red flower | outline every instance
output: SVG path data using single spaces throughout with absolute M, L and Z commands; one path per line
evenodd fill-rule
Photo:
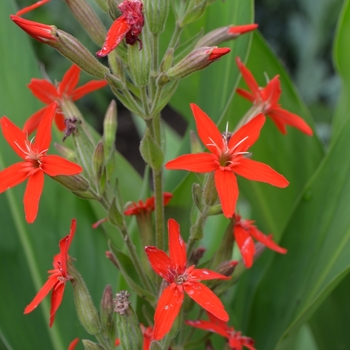
M 255 245 L 253 239 L 254 238 L 261 243 L 271 249 L 277 252 L 282 254 L 286 254 L 287 250 L 277 245 L 272 239 L 272 235 L 266 236 L 253 225 L 255 221 L 249 220 L 241 220 L 241 216 L 234 214 L 235 220 L 234 231 L 233 231 L 235 239 L 240 250 L 245 265 L 248 269 L 252 266 L 255 252 Z
M 228 33 L 235 37 L 246 33 L 256 29 L 258 26 L 258 24 L 249 24 L 245 25 L 232 26 L 228 29 Z
M 74 65 L 64 74 L 62 81 L 56 85 L 52 84 L 49 80 L 33 78 L 28 86 L 34 95 L 41 101 L 46 104 L 51 104 L 52 102 L 56 102 L 60 105 L 69 100 L 74 101 L 79 99 L 89 93 L 107 85 L 107 81 L 103 80 L 93 80 L 85 84 L 78 88 L 76 88 L 79 78 L 81 69 L 78 66 Z M 37 128 L 42 117 L 48 107 L 44 107 L 32 115 L 26 122 L 22 130 L 30 134 Z M 55 121 L 58 128 L 61 132 L 66 129 L 64 113 L 59 109 L 56 114 Z
M 24 161 L 12 165 L 4 170 L 0 171 L 0 193 L 26 180 L 28 180 L 24 196 L 24 207 L 27 223 L 33 223 L 37 215 L 40 198 L 44 183 L 44 173 L 50 176 L 65 175 L 74 175 L 78 174 L 83 170 L 80 166 L 61 157 L 56 155 L 46 155 L 51 141 L 51 124 L 56 112 L 57 104 L 53 103 L 47 108 L 40 124 L 34 141 L 29 141 L 26 134 L 15 125 L 6 117 L 0 118 L 0 124 L 2 128 L 2 132 L 6 140 L 13 149 Z
M 280 81 L 278 75 L 268 82 L 267 86 L 263 88 L 259 87 L 256 81 L 251 73 L 241 61 L 239 57 L 237 57 L 236 62 L 246 83 L 251 91 L 247 91 L 240 88 L 236 90 L 238 94 L 252 102 L 255 106 L 259 106 L 260 108 L 259 112 L 268 115 L 276 125 L 279 130 L 284 134 L 286 134 L 286 125 L 289 125 L 298 129 L 304 133 L 311 136 L 314 132 L 312 130 L 302 118 L 297 115 L 286 110 L 280 107 L 278 103 L 281 93 Z
M 154 340 L 161 340 L 170 330 L 179 312 L 184 299 L 185 292 L 202 307 L 224 321 L 228 321 L 229 317 L 218 297 L 206 286 L 198 281 L 200 280 L 221 279 L 227 279 L 231 278 L 206 269 L 195 269 L 194 265 L 187 268 L 186 249 L 185 244 L 180 235 L 180 228 L 177 222 L 173 219 L 169 219 L 168 224 L 169 256 L 163 251 L 153 246 L 144 247 L 151 265 L 154 271 L 169 283 L 169 286 L 165 288 L 159 299 L 154 318 Z
M 216 333 L 228 339 L 228 343 L 230 348 L 236 350 L 242 350 L 244 346 L 251 350 L 255 350 L 254 343 L 254 339 L 247 337 L 241 335 L 241 332 L 237 332 L 233 327 L 229 327 L 227 324 L 208 312 L 207 313 L 210 321 L 203 320 L 195 321 L 185 321 L 185 323 L 191 326 L 212 332 Z
M 138 215 L 150 213 L 154 211 L 155 209 L 155 197 L 153 196 L 151 197 L 146 199 L 146 201 L 139 200 L 138 203 L 134 202 L 130 205 L 128 207 L 124 212 L 124 215 Z M 166 206 L 169 202 L 173 196 L 172 193 L 166 192 L 164 192 L 163 195 L 164 206 Z
M 54 256 L 53 265 L 54 269 L 47 271 L 50 275 L 48 279 L 44 285 L 37 294 L 29 305 L 24 309 L 24 314 L 27 314 L 34 310 L 38 305 L 45 297 L 49 292 L 52 288 L 51 300 L 50 319 L 50 328 L 54 321 L 56 311 L 60 305 L 62 300 L 65 286 L 67 281 L 69 281 L 71 278 L 68 273 L 67 268 L 67 262 L 70 258 L 68 254 L 68 251 L 75 232 L 76 226 L 76 221 L 74 218 L 71 223 L 70 232 L 67 236 L 60 240 L 59 245 L 60 253 Z
M 259 136 L 262 127 L 265 121 L 265 117 L 260 114 L 244 125 L 236 132 L 230 136 L 226 133 L 222 135 L 213 121 L 195 104 L 191 104 L 192 111 L 195 119 L 199 136 L 202 141 L 211 153 L 200 153 L 183 155 L 169 162 L 165 165 L 166 169 L 178 169 L 191 171 L 199 173 L 214 172 L 215 184 L 222 207 L 223 212 L 226 217 L 232 217 L 234 213 L 239 192 L 235 174 L 242 176 L 250 180 L 265 182 L 278 187 L 285 187 L 290 183 L 280 174 L 267 165 L 244 157 L 250 147 L 255 143 Z
M 143 5 L 142 1 L 136 0 L 124 0 L 118 7 L 122 14 L 119 18 L 116 19 L 110 28 L 107 34 L 106 39 L 101 50 L 96 53 L 97 56 L 102 57 L 106 56 L 118 46 L 121 41 L 125 38 L 127 44 L 134 45 L 137 40 L 140 44 L 140 50 L 142 47 L 142 43 L 138 36 L 140 35 L 144 24 L 144 17 L 142 13 Z

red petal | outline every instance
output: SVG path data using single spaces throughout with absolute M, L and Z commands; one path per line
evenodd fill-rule
M 269 101 L 271 106 L 276 106 L 279 100 L 282 91 L 280 85 L 279 77 L 278 75 L 273 78 L 261 92 L 264 101 Z
M 182 274 L 185 272 L 187 263 L 186 252 L 186 246 L 180 234 L 180 227 L 178 223 L 173 219 L 168 219 L 168 238 L 169 252 L 170 258 L 175 270 L 178 274 Z
M 58 275 L 53 275 L 49 277 L 49 278 L 31 302 L 31 303 L 27 305 L 24 311 L 24 314 L 27 314 L 34 310 L 50 291 L 58 281 L 57 276 Z
M 50 317 L 50 321 L 49 326 L 51 327 L 53 324 L 55 316 L 55 314 L 62 301 L 65 285 L 65 283 L 61 283 L 61 281 L 59 285 L 58 283 L 54 288 L 51 295 L 51 302 Z
M 235 176 L 231 171 L 227 170 L 222 170 L 220 169 L 215 172 L 215 184 L 218 194 L 222 208 L 223 214 L 224 212 L 225 217 L 230 218 L 233 216 L 235 209 L 239 191 L 238 190 L 237 180 Z
M 234 236 L 241 253 L 243 260 L 244 263 L 247 268 L 249 268 L 252 266 L 255 252 L 255 245 L 253 240 L 248 232 L 243 228 L 239 225 L 234 226 Z
M 72 94 L 72 97 L 73 101 L 80 99 L 82 97 L 87 94 L 103 87 L 107 85 L 108 84 L 107 81 L 103 80 L 93 80 L 89 82 L 74 90 Z
M 228 338 L 228 333 L 227 335 L 226 329 L 224 329 L 217 324 L 213 323 L 209 321 L 201 320 L 197 321 L 185 321 L 185 323 L 191 326 L 201 329 L 216 333 L 224 337 Z
M 219 59 L 224 55 L 228 54 L 231 50 L 230 48 L 213 48 L 208 58 L 209 61 L 214 61 Z
M 260 92 L 259 87 L 255 79 L 252 74 L 242 62 L 239 57 L 236 57 L 236 62 L 239 69 L 247 85 L 255 97 L 255 99 L 260 99 Z
M 184 297 L 184 293 L 180 291 L 178 287 L 174 284 L 170 284 L 163 292 L 158 302 L 154 317 L 154 340 L 159 340 L 163 338 L 170 330 L 179 312 L 183 302 Z
M 239 339 L 236 335 L 234 335 L 229 337 L 229 347 L 232 349 L 239 350 L 243 350 L 242 345 Z
M 28 155 L 23 151 L 27 150 L 26 139 L 26 137 L 22 130 L 12 123 L 8 118 L 4 116 L 4 117 L 0 118 L 0 123 L 2 127 L 2 132 L 4 137 L 9 144 L 16 153 L 23 159 Z
M 240 336 L 240 338 L 239 338 L 242 345 L 243 345 L 249 349 L 252 350 L 256 350 L 255 346 L 254 348 L 254 343 L 255 343 L 253 339 L 245 336 Z
M 199 280 L 204 280 L 219 279 L 228 280 L 232 277 L 228 277 L 218 273 L 217 272 L 206 269 L 194 269 L 191 273 L 191 277 L 193 277 Z
M 122 15 L 114 21 L 114 22 L 108 31 L 105 42 L 104 42 L 103 46 L 100 51 L 99 51 L 95 54 L 100 57 L 103 57 L 107 55 L 117 47 L 118 45 L 123 39 L 129 31 L 131 28 L 130 24 L 127 23 L 127 21 L 126 17 Z
M 153 246 L 148 246 L 144 248 L 152 268 L 157 274 L 166 280 L 170 283 L 172 283 L 174 279 L 174 277 L 170 272 L 170 268 L 172 267 L 172 263 L 170 259 L 166 254 L 165 252 Z
M 79 341 L 79 338 L 75 338 L 69 345 L 68 350 L 74 350 Z
M 213 171 L 217 169 L 219 165 L 217 156 L 213 154 L 207 153 L 198 153 L 196 154 L 188 154 L 177 157 L 177 158 L 166 163 L 165 168 L 170 170 L 174 170 L 176 169 L 181 170 L 185 170 L 200 173 L 204 173 Z
M 280 118 L 282 122 L 298 129 L 304 133 L 310 136 L 313 135 L 313 132 L 309 125 L 300 117 L 299 116 L 284 109 L 280 108 L 273 108 L 273 110 L 269 111 L 268 115 L 274 116 L 276 118 Z
M 211 313 L 218 318 L 223 321 L 229 321 L 229 316 L 225 310 L 223 305 L 220 300 L 208 287 L 201 283 L 197 282 L 192 282 L 188 283 L 184 282 L 183 286 L 187 294 L 202 307 L 206 310 Z
M 64 75 L 62 80 L 58 87 L 58 91 L 61 97 L 63 94 L 67 97 L 72 97 L 73 91 L 76 86 L 78 83 L 80 75 L 80 68 L 76 65 L 74 63 Z
M 164 192 L 163 195 L 163 203 L 165 207 L 168 203 L 169 203 L 173 196 L 173 194 L 169 192 Z
M 22 9 L 16 13 L 16 16 L 20 16 L 35 9 L 36 8 L 49 2 L 51 0 L 41 0 L 31 5 L 26 7 Z
M 218 147 L 221 151 L 224 147 L 224 143 L 223 138 L 215 123 L 211 120 L 207 114 L 203 111 L 195 104 L 191 103 L 190 105 L 196 122 L 197 130 L 199 136 L 203 144 L 214 154 L 218 155 Z M 217 145 L 217 147 L 214 146 L 213 143 Z
M 276 115 L 272 112 L 270 111 L 268 116 L 270 117 L 275 124 L 276 126 L 283 135 L 287 134 L 286 126 L 278 115 Z
M 28 181 L 24 195 L 24 207 L 26 219 L 27 223 L 33 223 L 35 220 L 37 215 L 39 203 L 43 188 L 44 182 L 44 175 L 42 171 L 37 171 L 36 173 L 28 177 Z
M 239 129 L 232 135 L 228 145 L 229 149 L 235 149 L 238 151 L 246 151 L 256 142 L 260 135 L 260 131 L 264 124 L 266 119 L 264 115 L 260 113 Z
M 42 164 L 41 169 L 42 167 L 43 172 L 50 176 L 65 175 L 75 175 L 81 173 L 83 169 L 82 168 L 81 166 L 77 164 L 67 160 L 59 156 L 55 155 L 48 155 L 42 158 Z
M 250 159 L 242 158 L 239 164 L 232 168 L 235 173 L 250 180 L 263 182 L 268 183 L 274 186 L 282 188 L 288 186 L 289 182 L 280 174 L 274 170 L 269 166 L 263 163 L 255 161 Z
M 48 107 L 44 107 L 32 115 L 31 115 L 25 123 L 23 127 L 23 131 L 26 135 L 26 132 L 29 136 L 33 131 L 37 129 L 40 122 L 47 108 Z
M 221 329 L 225 329 L 226 331 L 229 330 L 229 326 L 228 328 L 227 322 L 225 322 L 219 319 L 209 312 L 207 312 L 208 317 L 210 321 L 211 322 L 218 325 Z
M 249 232 L 253 238 L 260 242 L 269 248 L 273 250 L 282 254 L 288 253 L 286 249 L 279 246 L 273 241 L 271 236 L 268 236 L 264 234 L 255 227 L 253 225 L 251 228 L 250 226 Z
M 39 124 L 35 139 L 34 138 L 33 149 L 35 149 L 39 152 L 41 152 L 45 151 L 44 154 L 49 149 L 51 138 L 52 121 L 55 116 L 56 112 L 58 106 L 57 103 L 51 103 L 47 108 Z
M 36 97 L 41 101 L 46 104 L 51 104 L 55 99 L 59 98 L 59 95 L 57 91 L 55 86 L 50 82 L 48 80 L 42 79 L 33 78 L 28 86 L 34 95 Z
M 76 229 L 76 219 L 72 219 L 70 229 L 69 236 L 68 234 L 67 250 L 69 250 L 70 245 L 74 237 Z
M 238 89 L 237 87 L 236 92 L 244 98 L 245 98 L 250 101 L 254 103 L 256 99 L 254 95 L 251 93 L 243 89 L 239 88 Z
M 228 29 L 228 33 L 229 33 L 235 36 L 243 34 L 256 29 L 258 26 L 258 24 L 246 24 L 248 25 L 243 25 L 233 26 Z
M 1 171 L 0 172 L 0 193 L 4 192 L 4 191 L 17 185 L 26 180 L 28 176 L 28 172 L 23 171 L 23 167 L 26 167 L 26 163 L 22 162 L 21 163 L 17 163 L 10 166 Z
M 64 131 L 66 128 L 65 119 L 65 115 L 58 109 L 55 116 L 55 123 L 57 127 L 60 131 Z

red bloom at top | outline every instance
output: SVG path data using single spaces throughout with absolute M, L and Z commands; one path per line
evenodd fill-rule
M 287 250 L 277 245 L 272 239 L 272 235 L 266 236 L 253 225 L 255 221 L 249 220 L 242 220 L 240 216 L 235 214 L 235 220 L 234 231 L 233 231 L 235 239 L 240 250 L 245 265 L 248 269 L 252 266 L 255 252 L 255 245 L 253 239 L 254 238 L 261 243 L 267 247 L 277 252 L 282 254 L 286 254 Z
M 106 80 L 93 80 L 77 88 L 76 87 L 78 83 L 81 69 L 78 66 L 74 65 L 64 74 L 62 81 L 56 85 L 45 79 L 39 79 L 33 78 L 28 86 L 34 95 L 36 97 L 45 104 L 49 104 L 56 102 L 61 106 L 66 101 L 76 101 L 87 94 L 103 87 L 108 84 Z M 43 115 L 48 107 L 44 107 L 32 115 L 26 122 L 22 130 L 31 134 L 38 126 Z M 66 128 L 64 115 L 60 109 L 56 113 L 55 121 L 59 130 L 62 131 Z
M 153 196 L 151 197 L 146 199 L 146 201 L 139 200 L 138 203 L 134 202 L 124 211 L 124 215 L 130 216 L 131 215 L 138 215 L 150 213 L 154 211 L 155 209 L 155 197 Z M 163 195 L 164 206 L 166 206 L 169 202 L 173 196 L 172 193 L 166 192 L 164 192 Z
M 195 321 L 185 321 L 185 323 L 191 326 L 212 332 L 216 333 L 228 339 L 228 344 L 231 349 L 238 350 L 242 350 L 244 346 L 251 350 L 256 350 L 254 346 L 254 339 L 247 337 L 241 335 L 241 332 L 237 332 L 234 328 L 227 325 L 227 323 L 222 321 L 213 315 L 207 312 L 210 321 L 203 320 Z
M 220 300 L 208 287 L 198 281 L 200 280 L 223 279 L 230 279 L 230 278 L 210 270 L 204 269 L 195 269 L 194 265 L 187 268 L 186 248 L 183 240 L 180 234 L 180 228 L 177 222 L 169 218 L 168 225 L 169 257 L 165 252 L 153 246 L 144 247 L 152 267 L 155 272 L 169 283 L 169 286 L 165 288 L 159 299 L 154 318 L 154 340 L 161 340 L 170 330 L 179 312 L 184 299 L 185 292 L 195 301 L 206 310 L 210 312 L 223 321 L 228 321 L 229 317 Z
M 241 73 L 246 83 L 251 91 L 247 91 L 243 89 L 239 88 L 236 90 L 238 94 L 252 102 L 255 106 L 259 106 L 260 108 L 259 112 L 268 115 L 276 125 L 279 130 L 284 134 L 286 134 L 286 125 L 289 125 L 298 129 L 304 133 L 311 136 L 313 132 L 306 122 L 299 116 L 280 107 L 278 103 L 282 91 L 281 89 L 278 75 L 268 82 L 267 86 L 263 88 L 259 87 L 256 81 L 251 73 L 237 56 L 236 62 Z
M 103 57 L 107 55 L 117 47 L 121 41 L 125 38 L 127 44 L 134 45 L 137 40 L 140 44 L 140 50 L 142 47 L 142 43 L 138 36 L 140 35 L 144 24 L 144 17 L 142 12 L 143 8 L 143 3 L 138 0 L 124 0 L 118 7 L 122 14 L 119 18 L 116 19 L 110 28 L 107 34 L 106 39 L 101 50 L 96 53 L 96 56 Z
M 45 297 L 49 292 L 52 288 L 51 300 L 50 319 L 50 328 L 54 321 L 56 311 L 60 305 L 62 300 L 66 282 L 70 280 L 71 278 L 68 273 L 67 268 L 67 263 L 70 258 L 68 252 L 70 245 L 75 233 L 76 225 L 76 221 L 74 218 L 71 223 L 70 231 L 69 235 L 60 240 L 59 245 L 60 253 L 54 256 L 53 265 L 54 269 L 47 271 L 50 275 L 48 279 L 29 305 L 24 309 L 24 314 L 27 314 L 34 310 L 38 305 Z M 75 339 L 70 346 L 76 347 L 75 346 L 78 341 Z
M 6 140 L 13 149 L 24 161 L 12 165 L 4 170 L 0 171 L 0 193 L 1 193 L 12 187 L 17 185 L 26 180 L 28 180 L 24 196 L 24 207 L 27 223 L 33 223 L 37 215 L 40 198 L 44 183 L 44 173 L 50 176 L 65 175 L 75 175 L 82 172 L 82 168 L 76 164 L 56 155 L 46 155 L 51 141 L 51 129 L 52 121 L 55 115 L 57 104 L 53 103 L 47 108 L 40 124 L 34 141 L 29 141 L 27 137 L 27 133 L 25 133 L 15 125 L 6 117 L 0 118 L 0 124 L 2 128 L 2 132 Z
M 211 153 L 200 153 L 183 155 L 175 159 L 170 161 L 165 165 L 166 169 L 179 169 L 191 171 L 199 173 L 214 172 L 215 184 L 222 207 L 223 212 L 226 217 L 232 217 L 234 213 L 239 192 L 235 174 L 242 176 L 250 180 L 265 182 L 278 187 L 285 187 L 290 183 L 280 174 L 267 165 L 244 157 L 250 147 L 255 143 L 259 136 L 262 127 L 265 121 L 265 117 L 261 114 L 259 114 L 233 134 L 228 136 L 228 133 L 221 134 L 214 122 L 195 104 L 191 104 L 192 111 L 195 119 L 198 132 L 200 139 Z

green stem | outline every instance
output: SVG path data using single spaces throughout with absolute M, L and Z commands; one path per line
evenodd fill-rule
M 149 113 L 149 102 L 147 94 L 147 88 L 148 87 L 144 86 L 140 88 L 141 92 L 141 99 L 143 107 L 144 113 L 144 118 L 145 116 L 148 120 L 149 116 L 150 118 Z
M 177 43 L 182 31 L 182 27 L 181 27 L 177 24 L 176 23 L 175 29 L 173 33 L 172 37 L 168 45 L 168 46 L 166 53 L 170 48 L 174 48 L 175 49 L 177 45 Z
M 241 119 L 233 132 L 235 132 L 241 127 L 247 123 L 252 119 L 258 114 L 261 113 L 262 108 L 261 107 L 260 105 L 253 105 L 246 113 Z

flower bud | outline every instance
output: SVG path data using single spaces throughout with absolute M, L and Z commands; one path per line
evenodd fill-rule
M 201 187 L 200 184 L 194 183 L 192 187 L 192 197 L 193 201 L 199 210 L 202 212 L 203 208 L 202 198 L 202 194 L 203 192 Z
M 197 21 L 204 13 L 207 6 L 207 4 L 208 0 L 203 0 L 196 6 L 195 6 L 188 12 L 187 12 L 182 20 L 179 25 L 182 28 L 186 25 L 193 22 Z
M 114 150 L 115 146 L 117 127 L 117 108 L 115 100 L 112 100 L 106 112 L 103 124 L 103 137 L 105 152 L 105 156 L 108 157 L 111 153 Z
M 192 73 L 202 69 L 206 67 L 212 63 L 217 60 L 222 56 L 230 52 L 230 48 L 205 47 L 201 47 L 194 50 L 173 67 L 166 72 L 166 75 L 171 79 L 181 79 Z
M 105 78 L 110 85 L 110 86 L 113 92 L 113 88 L 117 90 L 126 88 L 122 80 L 117 76 L 113 74 L 107 73 L 106 72 Z
M 142 156 L 146 163 L 150 165 L 152 169 L 157 170 L 159 170 L 162 166 L 164 160 L 164 156 L 163 152 L 161 148 L 156 141 L 155 141 L 150 132 L 149 129 L 146 129 L 143 139 L 141 140 L 140 147 L 140 151 Z
M 98 344 L 86 339 L 83 339 L 82 342 L 85 350 L 103 350 L 105 349 L 102 345 Z
M 67 159 L 71 161 L 77 162 L 77 160 L 76 153 L 72 150 L 69 148 L 58 143 L 54 143 L 54 146 L 61 156 L 62 156 Z
M 108 0 L 95 0 L 95 1 L 99 7 L 100 7 L 103 12 L 108 12 L 109 9 Z
M 209 216 L 213 216 L 217 215 L 222 214 L 222 208 L 221 204 L 215 204 L 217 205 L 210 206 L 210 207 L 207 212 L 208 217 Z
M 137 45 L 128 45 L 128 60 L 130 73 L 133 81 L 137 86 L 142 87 L 147 85 L 149 81 L 150 71 L 150 65 L 151 63 L 147 42 L 146 45 L 143 45 L 143 49 L 141 51 Z
M 223 42 L 234 39 L 243 34 L 253 30 L 259 26 L 256 24 L 247 24 L 249 25 L 231 26 L 227 26 L 215 29 L 204 36 L 198 41 L 195 47 L 210 46 L 216 46 Z
M 120 2 L 113 0 L 107 0 L 109 10 L 109 14 L 112 19 L 115 20 L 122 15 L 122 13 L 118 7 L 120 3 Z
M 234 271 L 238 263 L 238 261 L 235 261 L 231 260 L 229 261 L 225 261 L 221 263 L 218 267 L 216 272 L 217 272 L 225 276 L 230 277 Z
M 199 247 L 193 250 L 191 255 L 189 259 L 191 265 L 198 265 L 198 264 L 200 260 L 203 256 L 206 251 L 206 248 L 202 247 Z
M 103 141 L 101 140 L 100 140 L 97 145 L 93 154 L 93 158 L 92 159 L 94 175 L 98 189 L 100 194 L 104 193 L 107 179 L 105 162 L 104 149 Z
M 170 69 L 173 63 L 174 57 L 174 48 L 170 48 L 165 54 L 160 66 L 160 71 L 163 72 L 164 72 Z
M 129 298 L 130 294 L 126 291 L 121 291 L 115 295 L 117 297 L 113 300 L 114 306 L 114 310 L 116 313 L 117 329 L 117 333 L 124 350 L 133 350 L 142 348 L 142 336 L 138 318 L 130 304 Z
M 115 338 L 115 327 L 113 307 L 113 291 L 111 285 L 107 285 L 104 290 L 101 301 L 100 306 L 100 318 L 103 331 L 105 333 L 106 337 L 106 338 L 113 339 Z
M 72 265 L 73 264 L 68 264 L 68 271 L 69 275 L 73 278 L 72 282 L 74 299 L 77 315 L 80 322 L 84 328 L 88 333 L 93 335 L 98 334 L 101 330 L 101 325 L 98 313 L 94 305 L 90 294 L 84 281 L 82 277 L 79 273 Z
M 81 175 L 76 175 L 68 176 L 58 175 L 51 178 L 53 179 L 71 191 L 76 192 L 83 192 L 88 190 L 90 186 L 89 181 L 85 179 L 86 178 Z
M 203 152 L 203 149 L 202 144 L 199 139 L 195 132 L 192 130 L 190 130 L 190 141 L 191 153 L 198 153 Z
M 214 173 L 210 173 L 206 175 L 203 188 L 203 201 L 207 206 L 211 206 L 215 204 L 218 199 L 218 196 L 215 184 L 214 175 Z
M 145 8 L 146 18 L 148 22 L 148 26 L 151 32 L 155 34 L 159 34 L 163 32 L 166 21 L 169 11 L 170 4 L 170 0 L 150 0 L 145 3 Z

